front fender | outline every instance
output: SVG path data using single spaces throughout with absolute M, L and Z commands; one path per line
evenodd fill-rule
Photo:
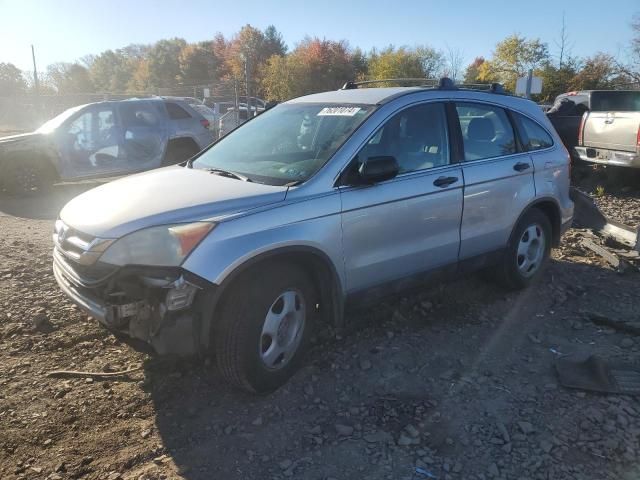
M 255 258 L 277 251 L 283 252 L 287 249 L 307 249 L 318 252 L 329 261 L 340 283 L 341 293 L 344 293 L 345 278 L 342 251 L 340 201 L 339 192 L 308 200 L 294 202 L 241 217 L 221 222 L 184 262 L 183 268 L 220 286 L 231 274 L 243 265 Z

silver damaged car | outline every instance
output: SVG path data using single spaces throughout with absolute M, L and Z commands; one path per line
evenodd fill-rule
M 256 117 L 187 162 L 131 176 L 100 186 L 73 199 L 62 210 L 53 235 L 55 279 L 69 298 L 116 335 L 134 346 L 160 354 L 215 355 L 223 376 L 238 387 L 254 392 L 269 392 L 286 382 L 300 363 L 314 328 L 324 321 L 341 326 L 346 308 L 373 302 L 383 296 L 473 270 L 488 269 L 502 285 L 512 289 L 524 288 L 540 277 L 551 250 L 572 222 L 573 204 L 569 198 L 569 155 L 545 115 L 533 102 L 501 93 L 496 85 L 489 92 L 459 88 L 446 78 L 436 87 L 365 88 L 350 82 L 343 89 L 292 99 Z

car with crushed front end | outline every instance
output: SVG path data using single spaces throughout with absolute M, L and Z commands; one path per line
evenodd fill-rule
M 182 162 L 206 147 L 214 141 L 213 127 L 204 116 L 188 104 L 178 99 L 153 98 L 99 102 L 70 108 L 45 123 L 34 132 L 0 138 L 0 190 L 15 195 L 31 195 L 46 192 L 54 183 L 120 176 Z
M 342 326 L 347 308 L 373 303 L 381 297 L 482 268 L 508 288 L 525 288 L 541 276 L 551 250 L 572 222 L 573 204 L 569 197 L 569 155 L 546 116 L 534 102 L 504 94 L 496 85 L 486 92 L 457 88 L 448 78 L 433 86 L 365 88 L 350 82 L 342 89 L 289 100 L 257 116 L 187 162 L 120 179 L 81 194 L 62 209 L 54 231 L 54 277 L 67 296 L 108 329 L 131 344 L 161 354 L 214 355 L 226 380 L 251 392 L 269 392 L 283 384 L 299 366 L 314 328 L 324 321 Z

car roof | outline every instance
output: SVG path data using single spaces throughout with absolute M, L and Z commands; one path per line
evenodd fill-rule
M 366 104 L 374 105 L 383 103 L 399 95 L 414 92 L 424 91 L 424 88 L 416 87 L 382 87 L 378 88 L 344 89 L 313 94 L 300 97 L 290 100 L 285 103 L 341 103 Z
M 500 93 L 493 93 L 487 91 L 464 88 L 442 89 L 436 88 L 414 87 L 383 87 L 381 88 L 370 88 L 344 89 L 308 95 L 287 101 L 286 104 L 319 103 L 353 104 L 362 105 L 381 105 L 389 102 L 397 98 L 417 94 L 433 94 L 434 98 L 462 101 L 481 101 L 499 104 L 504 107 L 518 109 L 529 113 L 535 116 L 542 109 L 534 102 L 526 98 Z

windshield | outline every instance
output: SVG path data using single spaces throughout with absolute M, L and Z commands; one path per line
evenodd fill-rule
M 57 116 L 44 123 L 43 125 L 36 130 L 36 132 L 41 133 L 47 134 L 51 132 L 56 129 L 69 118 L 78 111 L 86 105 L 80 105 L 66 110 Z
M 373 110 L 374 106 L 335 105 L 317 104 L 283 104 L 267 111 L 228 135 L 204 153 L 193 162 L 193 168 L 211 168 L 227 170 L 246 176 L 253 181 L 275 185 L 283 185 L 294 182 L 303 182 L 319 170 Z

